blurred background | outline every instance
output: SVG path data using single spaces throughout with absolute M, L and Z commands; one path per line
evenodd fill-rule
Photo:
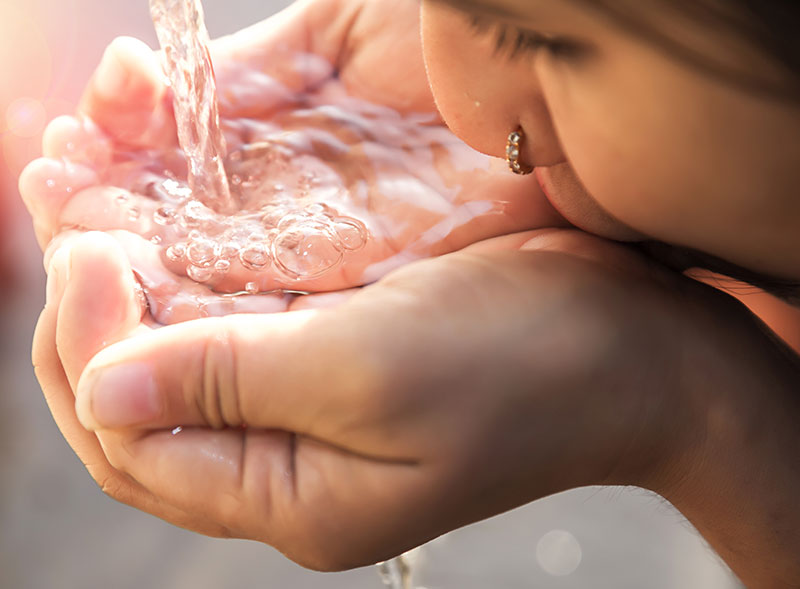
M 250 542 L 208 539 L 174 527 L 109 499 L 100 492 L 60 435 L 49 414 L 31 369 L 29 349 L 36 318 L 43 303 L 44 279 L 39 253 L 16 190 L 16 178 L 26 163 L 39 155 L 41 132 L 49 119 L 72 111 L 106 44 L 117 35 L 132 35 L 156 45 L 146 0 L 0 0 L 0 330 L 0 373 L 4 378 L 0 387 L 0 589 L 142 588 L 197 589 L 228 588 L 377 589 L 382 585 L 372 568 L 337 574 L 317 574 L 299 568 L 268 547 Z M 445 536 L 424 548 L 420 556 L 418 582 L 431 589 L 562 588 L 734 589 L 740 586 L 687 522 L 665 501 L 640 489 L 590 488 L 557 495 Z M 272 14 L 289 2 L 285 0 L 204 0 L 211 36 L 226 34 Z

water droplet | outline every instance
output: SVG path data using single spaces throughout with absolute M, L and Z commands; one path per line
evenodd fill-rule
M 129 199 L 129 195 L 126 193 L 119 193 L 115 198 L 116 202 L 119 204 L 123 204 L 127 203 Z
M 183 427 L 181 426 L 177 426 L 171 431 L 172 435 L 176 435 L 183 431 Z
M 45 182 L 45 183 L 47 187 L 52 189 L 53 188 L 56 186 L 56 182 L 54 179 L 50 178 L 48 178 Z
M 133 207 L 129 209 L 128 214 L 128 219 L 131 221 L 135 221 L 139 219 L 141 212 L 139 208 L 137 207 Z
M 273 244 L 274 255 L 276 264 L 283 273 L 292 278 L 315 278 L 330 270 L 340 263 L 343 257 L 343 253 L 337 246 L 335 238 L 317 224 L 310 226 L 297 226 L 281 232 L 276 238 Z
M 65 188 L 65 192 L 69 194 L 73 192 L 73 187 L 71 186 L 66 186 Z
M 316 177 L 312 174 L 307 172 L 301 175 L 299 179 L 297 184 L 298 188 L 301 193 L 307 194 L 308 192 L 315 182 Z
M 193 280 L 197 282 L 205 282 L 212 278 L 214 274 L 213 268 L 207 267 L 201 267 L 195 266 L 190 264 L 186 269 L 187 276 Z
M 76 147 L 74 142 L 67 142 L 65 146 L 66 151 L 69 153 L 73 153 L 76 151 Z
M 173 208 L 166 206 L 162 206 L 157 208 L 153 215 L 153 219 L 156 224 L 162 226 L 167 226 L 175 224 L 177 220 L 177 212 Z
M 267 267 L 271 262 L 271 257 L 268 245 L 264 242 L 254 242 L 247 245 L 239 254 L 240 261 L 245 268 L 258 271 Z
M 229 179 L 231 185 L 239 187 L 242 183 L 242 177 L 237 174 L 232 174 Z
M 162 242 L 162 237 L 158 235 L 155 235 L 151 237 L 150 242 L 156 245 L 160 245 Z
M 212 266 L 218 257 L 217 252 L 217 244 L 212 240 L 204 238 L 198 238 L 191 241 L 188 246 L 186 251 L 186 255 L 191 264 L 199 267 L 206 268 Z
M 214 267 L 215 271 L 221 274 L 226 274 L 230 269 L 232 263 L 228 260 L 224 259 L 220 259 L 215 262 Z
M 258 293 L 260 291 L 259 287 L 256 282 L 248 282 L 245 286 L 245 291 L 249 294 L 253 295 Z
M 176 262 L 180 262 L 185 258 L 186 250 L 185 244 L 181 243 L 177 243 L 170 246 L 166 251 L 166 257 L 171 261 Z

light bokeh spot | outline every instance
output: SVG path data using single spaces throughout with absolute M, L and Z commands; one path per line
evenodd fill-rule
M 6 111 L 5 115 L 6 121 L 6 126 L 9 132 L 18 137 L 25 138 L 34 137 L 43 131 L 47 118 L 47 114 L 44 106 L 41 101 L 34 98 L 26 97 L 21 97 L 11 102 Z
M 536 549 L 536 559 L 541 568 L 550 575 L 557 576 L 565 576 L 574 572 L 578 567 L 582 559 L 582 550 L 580 544 L 573 534 L 567 531 L 556 529 L 544 534 L 537 544 Z

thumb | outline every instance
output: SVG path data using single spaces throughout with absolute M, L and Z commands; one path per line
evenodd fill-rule
M 91 360 L 79 383 L 77 395 L 77 414 L 86 428 L 95 429 L 140 426 L 151 430 L 183 426 L 238 427 L 244 425 L 266 429 L 279 429 L 325 437 L 353 408 L 363 406 L 364 397 L 382 389 L 382 370 L 377 359 L 378 346 L 372 326 L 347 310 L 346 305 L 334 311 L 317 309 L 265 315 L 235 315 L 219 318 L 206 318 L 169 326 L 119 342 L 102 351 Z
M 111 137 L 118 142 L 138 147 L 160 147 L 177 143 L 177 134 L 171 104 L 163 78 L 162 69 L 156 53 L 141 41 L 128 37 L 118 37 L 108 46 L 81 100 L 80 111 L 91 118 Z

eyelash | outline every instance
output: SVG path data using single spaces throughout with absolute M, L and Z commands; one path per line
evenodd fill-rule
M 561 57 L 575 56 L 581 50 L 576 44 L 563 39 L 548 37 L 540 33 L 501 23 L 491 22 L 473 14 L 470 18 L 470 23 L 475 33 L 479 35 L 494 33 L 495 37 L 495 49 L 497 53 L 507 51 L 509 59 L 514 60 L 526 55 L 532 55 L 543 50 L 554 56 Z

